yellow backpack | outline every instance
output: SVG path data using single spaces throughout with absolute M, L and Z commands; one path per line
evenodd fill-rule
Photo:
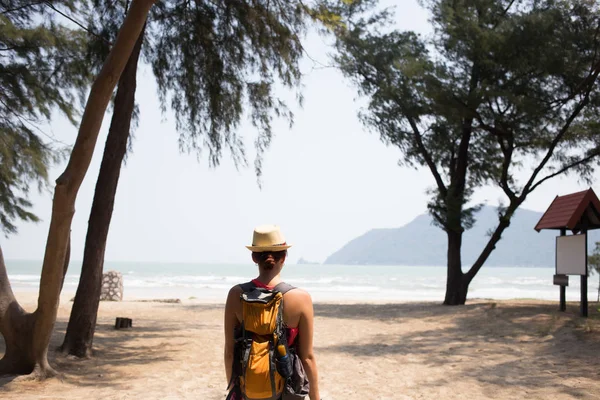
M 278 400 L 282 395 L 286 382 L 287 377 L 283 377 L 278 371 L 277 364 L 278 363 L 276 350 L 278 346 L 283 345 L 288 348 L 285 328 L 283 320 L 283 295 L 294 287 L 282 282 L 272 290 L 258 287 L 251 282 L 240 285 L 243 291 L 241 295 L 242 311 L 242 317 L 241 326 L 237 336 L 234 354 L 234 362 L 232 379 L 237 380 L 236 384 L 243 400 Z

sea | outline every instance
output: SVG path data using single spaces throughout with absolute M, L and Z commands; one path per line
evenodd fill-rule
M 283 271 L 284 280 L 293 285 L 307 290 L 315 302 L 391 302 L 442 301 L 445 293 L 446 268 L 442 266 L 325 265 L 310 264 L 296 265 L 286 264 Z M 244 282 L 256 277 L 258 268 L 253 264 L 218 264 L 119 262 L 105 261 L 104 272 L 114 270 L 122 273 L 124 281 L 124 300 L 149 299 L 192 299 L 208 302 L 223 302 L 230 288 L 235 284 Z M 503 299 L 524 299 L 559 300 L 559 287 L 553 285 L 554 268 L 518 267 L 488 267 L 484 266 L 470 285 L 468 298 Z M 6 260 L 7 270 L 14 292 L 38 291 L 42 261 Z M 81 262 L 71 262 L 62 291 L 66 294 L 75 293 L 79 279 Z M 580 276 L 570 276 L 566 293 L 567 301 L 580 301 Z M 598 275 L 591 275 L 588 282 L 588 299 L 593 302 L 597 299 Z

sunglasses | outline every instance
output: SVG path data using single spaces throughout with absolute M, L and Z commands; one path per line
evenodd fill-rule
M 266 258 L 270 255 L 272 256 L 275 261 L 277 261 L 281 260 L 285 256 L 287 252 L 285 250 L 283 251 L 269 251 L 258 253 L 261 255 L 259 256 L 261 260 L 266 260 Z

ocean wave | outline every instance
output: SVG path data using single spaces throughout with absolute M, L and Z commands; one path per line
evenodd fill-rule
M 510 299 L 527 298 L 543 299 L 546 300 L 558 299 L 558 295 L 557 291 L 547 290 L 523 289 L 507 287 L 503 287 L 501 288 L 474 288 L 469 291 L 469 297 L 474 298 Z
M 135 279 L 124 282 L 124 287 L 141 288 L 159 288 L 163 287 L 178 288 L 192 288 L 203 289 L 201 288 L 220 289 L 227 290 L 231 288 L 231 284 L 204 282 L 180 282 L 162 279 Z
M 526 285 L 543 286 L 551 286 L 553 285 L 551 276 L 549 276 L 548 279 L 544 279 L 536 277 L 526 277 L 510 280 L 511 284 L 528 286 Z
M 443 289 L 445 286 L 445 284 L 435 284 L 432 283 L 428 284 L 421 284 L 422 287 L 430 289 Z
M 350 281 L 349 277 L 334 276 L 332 277 L 321 277 L 316 279 L 314 278 L 295 278 L 289 280 L 297 285 L 308 284 L 323 284 L 342 283 Z
M 31 274 L 32 275 L 26 274 L 28 275 L 22 274 L 8 274 L 8 277 L 11 282 L 20 281 L 38 281 L 39 284 L 40 276 L 39 274 L 35 275 Z
M 487 285 L 501 285 L 505 283 L 505 280 L 501 278 L 497 277 L 476 277 L 475 279 L 478 284 Z
M 40 274 L 9 274 L 8 276 L 9 280 L 13 286 L 39 286 L 40 280 Z M 72 276 L 66 275 L 64 281 L 64 285 L 70 285 L 77 284 L 79 280 L 79 276 Z
M 310 293 L 315 292 L 337 292 L 360 293 L 370 293 L 377 292 L 383 290 L 379 287 L 373 286 L 335 286 L 319 287 L 315 286 L 313 287 L 307 286 L 302 288 Z
M 159 279 L 169 280 L 175 282 L 216 282 L 218 281 L 234 283 L 240 283 L 248 281 L 248 277 L 234 276 L 226 276 L 204 275 L 185 275 L 181 276 L 163 276 Z

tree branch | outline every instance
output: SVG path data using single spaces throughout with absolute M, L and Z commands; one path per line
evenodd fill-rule
M 22 10 L 22 9 L 34 6 L 41 4 L 45 2 L 45 0 L 42 0 L 42 1 L 26 4 L 16 7 L 12 9 L 7 9 L 2 11 L 1 14 L 6 14 L 17 11 Z
M 458 191 L 460 196 L 461 204 L 464 200 L 464 193 L 466 185 L 466 178 L 469 165 L 469 151 L 473 130 L 473 123 L 476 113 L 471 111 L 477 109 L 481 101 L 473 96 L 479 85 L 479 68 L 475 60 L 471 68 L 469 83 L 469 89 L 465 106 L 468 112 L 462 119 L 462 133 L 456 160 L 456 172 L 450 177 L 453 191 Z M 460 205 L 462 210 L 463 204 Z
M 508 186 L 509 170 L 512 163 L 512 157 L 515 149 L 514 140 L 514 136 L 512 132 L 508 132 L 495 126 L 491 126 L 485 123 L 478 112 L 475 110 L 475 117 L 479 124 L 479 127 L 495 136 L 503 155 L 502 169 L 499 184 L 511 202 L 516 198 L 515 192 Z M 507 143 L 503 142 L 506 138 Z
M 482 251 L 477 259 L 469 270 L 465 275 L 468 283 L 475 277 L 495 248 L 497 243 L 499 242 L 504 231 L 510 224 L 510 220 L 514 212 L 523 201 L 516 199 L 508 208 L 503 215 L 499 215 L 499 223 Z
M 115 44 L 112 48 L 93 84 L 82 117 L 78 135 L 74 144 L 71 156 L 65 170 L 56 181 L 57 186 L 64 185 L 70 196 L 76 195 L 89 167 L 97 139 L 99 130 L 103 121 L 104 113 L 98 113 L 95 109 L 106 109 L 113 92 L 141 30 L 145 23 L 149 10 L 157 0 L 134 0 L 119 31 Z
M 0 293 L 3 293 L 8 299 L 13 300 L 15 299 L 14 296 L 7 273 L 6 266 L 1 246 L 0 247 Z M 1 328 L 6 309 L 0 309 L 0 328 Z M 0 308 L 3 308 L 4 304 L 0 303 Z
M 436 182 L 440 194 L 445 197 L 447 194 L 447 188 L 443 181 L 443 180 L 431 155 L 427 150 L 423 142 L 421 133 L 414 118 L 404 113 L 404 115 L 409 123 L 413 132 L 413 136 L 419 152 L 430 170 Z M 379 86 L 365 73 L 360 73 L 363 79 L 375 87 Z M 401 112 L 403 112 L 402 101 L 396 96 L 392 96 L 392 100 L 397 104 Z
M 538 166 L 537 166 L 524 187 L 520 197 L 526 196 L 531 190 L 533 183 L 538 175 L 550 159 L 554 153 L 555 148 L 556 148 L 561 140 L 568 130 L 575 119 L 583 109 L 589 102 L 589 96 L 590 88 L 588 92 L 568 118 L 565 124 L 557 134 L 550 144 L 550 145 L 546 154 Z
M 30 129 L 25 126 L 28 125 L 32 128 L 36 130 L 43 135 L 47 137 L 50 141 L 54 143 L 58 143 L 66 147 L 71 146 L 59 140 L 53 135 L 51 135 L 45 132 L 40 128 L 36 124 L 37 121 L 29 119 L 21 115 L 15 111 L 10 107 L 0 98 L 0 102 L 4 107 L 3 111 L 6 113 L 12 113 L 15 117 L 21 124 L 25 129 Z
M 511 202 L 516 198 L 515 192 L 510 188 L 508 183 L 509 175 L 509 169 L 512 162 L 512 158 L 515 147 L 514 146 L 514 137 L 511 135 L 509 135 L 507 146 L 503 146 L 503 139 L 500 137 L 498 137 L 498 141 L 500 144 L 503 155 L 503 159 L 502 170 L 500 180 L 500 185 L 504 192 L 507 196 Z
M 78 21 L 59 10 L 51 3 L 48 1 L 43 1 L 39 3 L 43 3 L 60 15 L 77 25 L 85 31 L 94 36 L 102 40 L 108 44 L 112 46 L 112 43 L 110 42 L 105 38 L 95 33 Z
M 580 92 L 584 86 L 588 85 L 590 86 L 587 93 L 588 95 L 591 90 L 595 81 L 600 73 L 600 61 L 599 59 L 595 66 L 591 69 L 590 73 L 586 79 L 584 79 L 576 89 L 575 92 L 576 93 Z
M 446 231 L 450 230 L 449 229 L 449 227 L 445 220 L 434 210 L 431 210 L 430 208 L 430 214 L 437 223 Z
M 418 149 L 420 153 L 425 161 L 435 179 L 438 189 L 441 195 L 445 197 L 447 193 L 447 188 L 444 183 L 438 170 L 436 165 L 433 160 L 430 153 L 427 150 L 422 140 L 422 136 L 418 127 L 416 123 L 412 117 L 406 116 L 407 119 L 413 131 L 413 135 Z
M 517 0 L 512 0 L 504 10 L 502 14 L 502 16 L 505 16 L 508 12 L 515 2 Z
M 529 191 L 531 192 L 534 190 L 544 182 L 550 179 L 562 174 L 575 167 L 589 162 L 600 155 L 600 151 L 596 151 L 586 157 L 566 166 L 555 172 L 543 178 L 534 184 Z
M 501 15 L 499 16 L 498 20 L 494 26 L 494 29 L 498 27 L 500 24 L 502 20 L 507 14 L 511 7 L 512 7 L 516 0 L 511 0 L 511 1 L 503 11 Z
M 552 156 L 555 148 L 566 133 L 571 124 L 583 109 L 589 102 L 589 96 L 600 73 L 600 59 L 597 64 L 592 69 L 589 75 L 584 79 L 573 93 L 572 98 L 574 98 L 587 84 L 587 89 L 583 98 L 571 114 L 562 128 L 551 143 L 545 156 L 541 162 L 532 174 L 526 185 L 524 187 L 521 196 L 523 200 L 532 189 L 531 188 L 537 176 Z M 535 186 L 539 186 L 539 182 Z

